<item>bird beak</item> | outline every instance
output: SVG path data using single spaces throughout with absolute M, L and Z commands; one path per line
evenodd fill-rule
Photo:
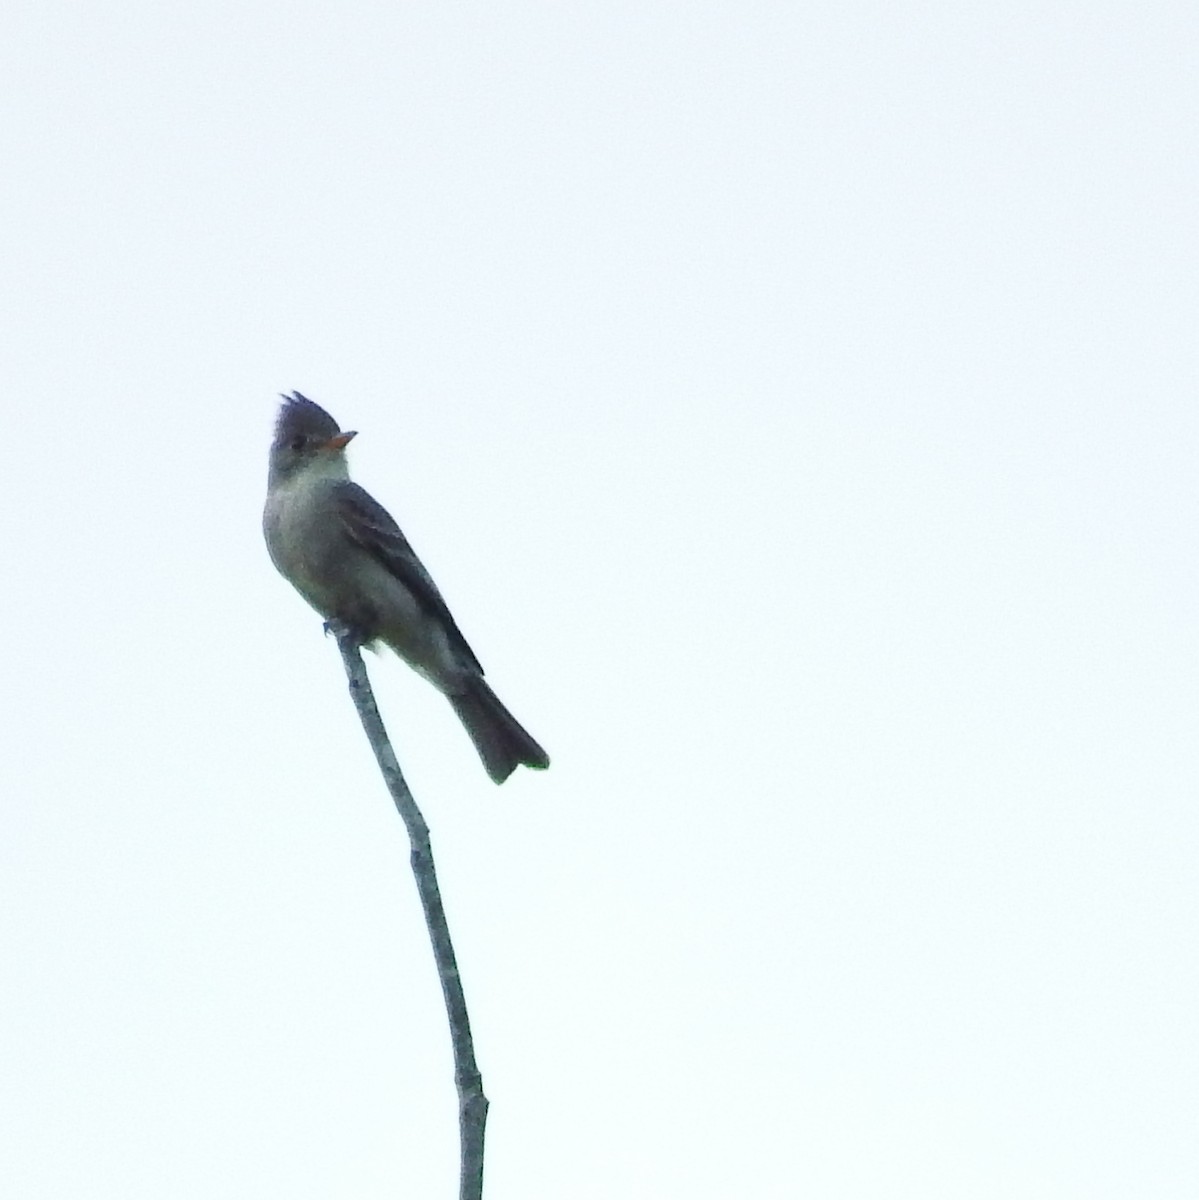
M 357 431 L 344 431 L 329 439 L 326 445 L 329 449 L 342 450 L 357 435 Z

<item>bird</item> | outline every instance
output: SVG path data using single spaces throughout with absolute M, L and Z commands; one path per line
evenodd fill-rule
M 484 677 L 482 665 L 460 631 L 437 586 L 391 515 L 367 491 L 350 479 L 346 450 L 357 431 L 343 431 L 327 410 L 298 392 L 283 395 L 270 448 L 267 496 L 263 514 L 263 529 L 268 552 L 277 570 L 324 619 L 350 628 L 364 645 L 385 644 L 448 698 L 493 782 L 503 783 L 519 765 L 540 770 L 549 767 L 549 756 L 500 701 Z

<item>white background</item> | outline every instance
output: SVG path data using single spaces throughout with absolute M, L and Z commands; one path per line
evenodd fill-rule
M 350 452 L 355 475 L 394 512 L 432 572 L 500 694 L 554 755 L 552 771 L 492 786 L 445 702 L 392 658 L 370 662 L 398 750 L 430 822 L 492 1107 L 487 1198 L 1115 1198 L 1199 1196 L 1197 451 L 1196 11 L 1187 3 L 478 3 L 218 4 L 10 4 L 0 47 L 3 459 L 0 475 L 0 615 L 5 635 L 0 803 L 0 1185 L 12 1199 L 449 1197 L 456 1193 L 456 1125 L 447 1036 L 402 835 L 350 707 L 335 646 L 267 561 L 258 524 L 276 392 L 300 388 L 361 434 Z

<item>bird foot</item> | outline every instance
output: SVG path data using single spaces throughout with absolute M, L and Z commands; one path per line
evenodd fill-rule
M 361 647 L 366 640 L 362 632 L 349 623 L 338 618 L 333 618 L 323 623 L 323 629 L 326 636 L 333 635 L 339 643 L 349 642 L 353 647 Z

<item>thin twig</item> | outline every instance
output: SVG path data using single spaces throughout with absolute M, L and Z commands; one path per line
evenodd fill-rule
M 460 1136 L 460 1200 L 481 1200 L 484 1157 L 484 1133 L 489 1104 L 475 1060 L 472 1037 L 463 990 L 435 872 L 428 827 L 406 783 L 382 721 L 360 652 L 360 641 L 354 631 L 335 621 L 327 625 L 336 638 L 349 682 L 350 693 L 388 789 L 407 830 L 411 847 L 411 864 L 430 937 L 449 1022 L 455 1066 L 455 1083 L 458 1095 Z

